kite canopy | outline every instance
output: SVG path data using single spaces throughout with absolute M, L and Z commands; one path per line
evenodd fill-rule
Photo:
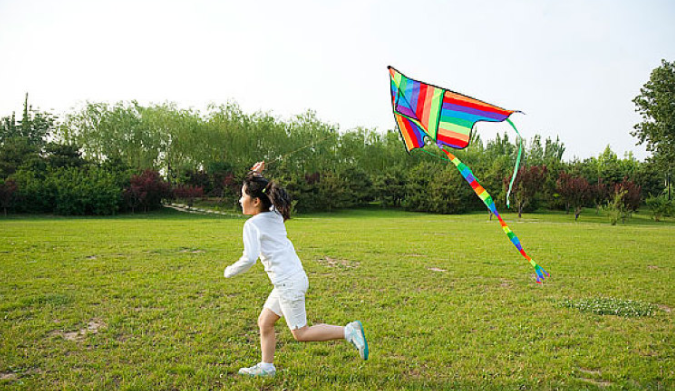
M 435 141 L 439 147 L 447 146 L 451 148 L 460 149 L 467 147 L 471 138 L 471 134 L 474 124 L 479 121 L 501 122 L 507 119 L 514 112 L 452 91 L 406 77 L 394 68 L 389 66 L 393 112 L 408 152 L 415 148 L 424 147 L 425 137 Z

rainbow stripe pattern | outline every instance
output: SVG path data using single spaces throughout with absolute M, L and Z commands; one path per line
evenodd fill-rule
M 479 121 L 500 122 L 506 120 L 513 112 L 455 92 L 408 78 L 392 67 L 388 67 L 390 75 L 392 104 L 398 126 L 408 151 L 423 146 L 425 137 L 435 141 L 441 147 L 446 146 L 457 149 L 465 148 L 469 144 L 474 124 Z
M 503 230 L 513 244 L 520 253 L 531 265 L 535 269 L 536 275 L 536 282 L 541 284 L 544 279 L 549 276 L 549 273 L 535 262 L 523 249 L 519 239 L 502 218 L 498 212 L 492 198 L 489 194 L 479 183 L 468 166 L 461 162 L 456 156 L 444 149 L 443 151 L 457 168 L 466 181 L 470 184 L 474 191 L 487 207 L 497 218 Z
M 474 124 L 479 121 L 501 122 L 508 119 L 513 112 L 455 92 L 411 79 L 405 76 L 392 67 L 388 67 L 390 75 L 392 107 L 396 121 L 407 151 L 424 147 L 426 138 L 435 141 L 438 147 L 446 154 L 488 209 L 492 213 L 497 217 L 504 232 L 516 248 L 535 270 L 537 283 L 541 284 L 545 278 L 549 277 L 549 273 L 536 263 L 524 250 L 518 238 L 501 217 L 497 210 L 493 199 L 474 176 L 471 170 L 454 155 L 445 149 L 445 146 L 460 149 L 468 146 Z

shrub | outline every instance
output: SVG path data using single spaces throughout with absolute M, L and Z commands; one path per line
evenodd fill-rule
M 173 197 L 176 199 L 180 199 L 185 200 L 188 206 L 192 207 L 195 199 L 204 197 L 204 188 L 199 186 L 187 185 L 179 185 L 173 189 Z
M 17 209 L 22 212 L 39 213 L 54 213 L 64 215 L 108 215 L 116 213 L 120 209 L 121 199 L 121 180 L 120 176 L 95 166 L 87 166 L 85 167 L 65 167 L 53 169 L 51 168 L 39 175 L 31 171 L 19 171 L 13 177 L 18 184 Z
M 666 195 L 660 195 L 662 196 L 650 197 L 646 200 L 647 207 L 651 210 L 653 219 L 658 222 L 664 217 L 668 217 L 672 215 L 675 208 L 672 201 L 667 199 Z
M 17 190 L 17 186 L 15 180 L 6 180 L 0 179 L 0 208 L 2 208 L 5 216 L 6 215 L 8 208 L 12 207 L 14 201 L 16 197 Z
M 171 190 L 169 184 L 161 178 L 160 173 L 154 170 L 148 169 L 139 174 L 132 176 L 129 186 L 124 189 L 123 194 L 123 198 L 133 214 L 138 207 L 146 211 L 160 208 L 162 200 L 171 198 Z

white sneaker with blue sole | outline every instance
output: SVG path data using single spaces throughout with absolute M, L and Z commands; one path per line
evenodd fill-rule
M 356 347 L 360 355 L 363 360 L 367 360 L 369 355 L 369 350 L 362 323 L 358 320 L 350 323 L 345 326 L 345 339 Z
M 263 369 L 262 365 L 259 363 L 251 367 L 245 368 L 241 368 L 238 373 L 241 375 L 253 376 L 258 377 L 274 377 L 276 373 L 276 369 L 273 367 L 270 369 Z

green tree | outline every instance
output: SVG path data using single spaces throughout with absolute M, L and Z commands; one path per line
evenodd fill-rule
M 653 70 L 650 76 L 650 80 L 640 89 L 640 95 L 632 99 L 637 111 L 642 117 L 642 121 L 634 126 L 635 131 L 630 133 L 638 139 L 638 144 L 646 144 L 646 148 L 653 153 L 653 158 L 660 168 L 667 172 L 672 172 L 675 163 L 675 62 L 669 62 L 662 60 L 661 66 Z

